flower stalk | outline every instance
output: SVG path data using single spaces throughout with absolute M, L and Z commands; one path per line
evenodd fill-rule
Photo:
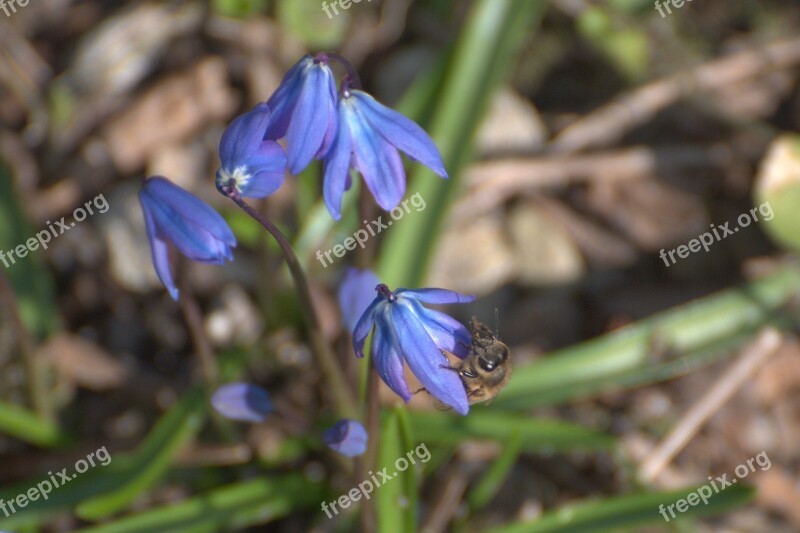
M 271 234 L 278 244 L 292 276 L 300 305 L 303 310 L 311 343 L 311 348 L 331 389 L 338 414 L 343 417 L 352 418 L 356 417 L 356 403 L 343 373 L 325 339 L 315 310 L 306 278 L 299 261 L 294 253 L 286 236 L 268 219 L 243 200 L 236 188 L 235 181 L 231 180 L 227 186 L 221 186 L 220 191 L 234 202 L 248 215 L 259 223 Z

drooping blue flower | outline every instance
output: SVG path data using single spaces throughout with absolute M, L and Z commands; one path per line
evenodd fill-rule
M 357 421 L 348 419 L 342 419 L 323 433 L 323 441 L 325 445 L 337 452 L 348 457 L 353 457 L 362 455 L 366 450 L 368 438 L 367 432 L 363 425 Z
M 286 136 L 289 168 L 292 174 L 299 174 L 311 161 L 314 157 L 321 158 L 327 153 L 336 131 L 336 106 L 337 94 L 335 80 L 326 57 L 322 54 L 316 57 L 307 55 L 300 59 L 288 72 L 277 89 L 269 99 L 267 104 L 273 113 L 264 138 L 272 141 Z
M 451 369 L 449 359 L 442 353 L 442 349 L 461 358 L 467 356 L 471 335 L 465 326 L 445 313 L 423 307 L 421 303 L 436 304 L 467 303 L 473 301 L 475 297 L 448 290 L 431 288 L 412 290 L 400 288 L 393 292 L 385 285 L 381 284 L 374 289 L 379 293 L 361 317 L 353 332 L 353 343 L 357 355 L 363 358 L 363 347 L 371 328 L 375 325 L 372 343 L 372 357 L 379 375 L 388 386 L 407 403 L 412 396 L 404 377 L 403 366 L 404 361 L 430 394 L 462 415 L 468 414 L 469 406 L 464 386 L 457 372 Z
M 170 270 L 168 242 L 172 242 L 177 249 L 191 260 L 205 263 L 222 264 L 225 259 L 232 260 L 232 248 L 236 246 L 236 240 L 227 223 L 216 211 L 203 201 L 161 176 L 156 176 L 146 180 L 139 196 L 151 249 L 153 263 L 158 276 L 174 300 L 178 300 L 178 290 L 175 284 Z
M 219 387 L 212 396 L 211 403 L 215 410 L 227 418 L 240 421 L 255 422 L 262 422 L 272 410 L 272 405 L 269 393 L 264 388 L 246 383 L 229 383 Z
M 349 175 L 351 167 L 360 172 L 378 204 L 387 211 L 397 206 L 405 193 L 406 177 L 399 151 L 428 167 L 441 177 L 448 178 L 440 152 L 434 142 L 420 126 L 401 114 L 381 104 L 368 94 L 360 90 L 346 89 L 338 104 L 338 130 L 333 144 L 324 159 L 324 175 L 323 192 L 326 205 L 334 219 L 340 219 L 343 192 L 349 188 Z
M 221 166 L 216 173 L 216 185 L 218 189 L 229 185 L 232 179 L 235 185 L 241 197 L 262 198 L 274 193 L 283 183 L 286 167 L 286 157 L 282 147 L 274 141 L 263 139 L 270 121 L 270 110 L 266 103 L 260 103 L 251 110 L 234 119 L 222 135 L 219 148 Z
M 375 297 L 374 291 L 379 282 L 377 275 L 369 269 L 360 269 L 351 267 L 346 270 L 339 287 L 338 298 L 345 326 L 348 332 L 352 333 L 358 321 Z

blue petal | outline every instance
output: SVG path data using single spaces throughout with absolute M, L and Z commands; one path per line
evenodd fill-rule
M 442 304 L 469 303 L 475 300 L 475 296 L 468 295 L 445 289 L 433 288 L 412 289 L 399 288 L 395 292 L 398 296 L 402 294 L 428 304 Z
M 352 141 L 347 120 L 339 119 L 338 124 L 338 132 L 333 145 L 324 160 L 323 193 L 326 205 L 333 218 L 337 220 L 341 219 L 341 211 L 342 197 L 346 188 L 352 153 Z
M 306 167 L 320 150 L 329 127 L 331 99 L 330 84 L 334 83 L 332 74 L 328 66 L 322 63 L 317 63 L 307 70 L 301 91 L 294 108 L 286 137 L 289 167 L 292 174 L 297 175 Z
M 146 181 L 142 191 L 157 227 L 181 252 L 192 260 L 218 264 L 232 257 L 231 248 L 236 245 L 236 239 L 224 219 L 206 203 L 162 177 L 153 177 Z
M 367 337 L 373 325 L 375 312 L 380 304 L 388 305 L 385 299 L 379 294 L 366 309 L 357 323 L 353 331 L 353 344 L 357 357 L 363 357 L 363 348 Z
M 216 411 L 228 418 L 241 421 L 260 422 L 272 411 L 272 404 L 268 392 L 260 387 L 244 383 L 231 383 L 219 387 L 211 398 L 211 402 Z
M 222 166 L 231 172 L 256 152 L 261 144 L 270 119 L 270 111 L 266 103 L 260 103 L 251 110 L 235 118 L 226 129 L 221 138 L 219 149 L 219 154 Z
M 300 89 L 303 83 L 303 73 L 313 65 L 313 58 L 309 55 L 305 55 L 287 72 L 278 88 L 269 99 L 267 104 L 273 114 L 264 138 L 272 140 L 284 137 L 289 126 L 294 108 L 296 104 Z
M 415 160 L 428 167 L 440 176 L 446 178 L 447 174 L 440 152 L 430 136 L 417 124 L 400 113 L 385 106 L 376 101 L 372 96 L 362 91 L 352 90 L 351 97 L 357 99 L 360 110 L 375 130 L 389 142 Z
M 376 274 L 368 269 L 359 269 L 350 267 L 346 271 L 340 285 L 338 293 L 338 298 L 345 326 L 348 332 L 352 333 L 358 321 L 375 298 L 375 288 L 380 282 Z
M 457 372 L 448 368 L 450 363 L 446 356 L 441 353 L 427 332 L 407 301 L 399 300 L 392 305 L 392 320 L 397 338 L 406 361 L 414 374 L 430 394 L 462 415 L 466 415 L 469 410 L 469 406 L 464 386 Z
M 274 141 L 263 141 L 256 151 L 245 163 L 250 178 L 239 188 L 241 196 L 252 198 L 263 198 L 272 194 L 281 186 L 285 178 L 286 166 L 286 157 L 282 147 Z
M 404 195 L 406 186 L 405 173 L 400 155 L 396 148 L 374 130 L 360 112 L 353 97 L 342 99 L 343 117 L 347 120 L 352 137 L 355 168 L 362 174 L 366 183 L 379 205 L 385 210 L 390 210 L 397 206 Z
M 463 358 L 468 354 L 471 342 L 471 335 L 468 329 L 459 321 L 444 313 L 423 307 L 418 301 L 409 299 L 409 302 L 413 310 L 438 348 Z
M 142 189 L 139 194 L 140 203 L 143 211 L 147 235 L 150 243 L 152 260 L 157 274 L 162 283 L 168 290 L 173 300 L 178 301 L 179 292 L 174 282 L 170 268 L 169 257 L 169 249 L 165 238 L 161 233 L 156 225 L 148 206 L 149 200 Z
M 412 397 L 405 379 L 402 353 L 392 323 L 391 306 L 382 308 L 376 319 L 376 326 L 372 342 L 372 355 L 374 364 L 379 375 L 389 388 L 408 403 Z
M 367 431 L 358 421 L 347 419 L 343 419 L 323 433 L 323 441 L 325 445 L 337 452 L 348 457 L 353 457 L 361 455 L 366 451 L 368 439 Z
M 337 135 L 338 129 L 338 97 L 335 84 L 332 77 L 329 86 L 329 97 L 326 102 L 327 106 L 327 122 L 328 126 L 321 146 L 315 156 L 318 160 L 324 158 L 332 147 Z

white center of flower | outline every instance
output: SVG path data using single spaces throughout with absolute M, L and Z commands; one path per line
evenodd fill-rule
M 225 186 L 229 184 L 230 180 L 234 180 L 237 191 L 241 192 L 243 187 L 247 185 L 252 176 L 247 171 L 247 167 L 243 166 L 238 166 L 232 173 L 222 166 L 216 173 L 216 182 L 218 186 L 222 185 Z

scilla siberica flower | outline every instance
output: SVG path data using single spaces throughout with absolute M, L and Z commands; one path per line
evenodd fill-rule
M 272 404 L 268 391 L 258 386 L 245 383 L 229 383 L 219 387 L 212 396 L 211 403 L 216 411 L 227 418 L 240 421 L 255 422 L 262 422 L 272 410 Z
M 232 260 L 232 248 L 236 246 L 236 240 L 227 223 L 216 211 L 203 201 L 161 176 L 156 176 L 146 180 L 139 196 L 151 249 L 153 263 L 158 276 L 174 300 L 178 300 L 178 290 L 175 284 L 170 270 L 168 242 L 172 242 L 177 249 L 191 260 L 205 263 L 222 264 L 225 259 Z
M 289 169 L 292 174 L 299 174 L 311 161 L 314 157 L 321 158 L 327 153 L 336 130 L 336 87 L 334 77 L 325 55 L 321 54 L 316 58 L 309 55 L 304 56 L 291 68 L 267 103 L 273 114 L 264 138 L 270 140 L 286 137 L 287 145 Z
M 370 330 L 375 326 L 372 342 L 372 357 L 378 373 L 385 383 L 407 403 L 412 396 L 404 377 L 404 361 L 430 394 L 462 415 L 466 415 L 469 407 L 465 389 L 457 372 L 450 369 L 450 362 L 442 352 L 444 350 L 462 358 L 467 355 L 470 343 L 470 334 L 465 326 L 445 313 L 423 307 L 421 303 L 436 304 L 467 303 L 473 301 L 474 297 L 443 289 L 430 288 L 414 290 L 400 288 L 393 292 L 383 283 L 374 288 L 379 293 L 361 317 L 353 332 L 353 343 L 357 355 L 363 358 L 363 347 Z
M 242 197 L 263 198 L 275 192 L 285 180 L 286 158 L 282 147 L 276 142 L 269 140 L 262 140 L 270 122 L 270 110 L 266 103 L 260 103 L 252 110 L 237 117 L 228 127 L 223 134 L 220 142 L 219 151 L 221 166 L 216 173 L 216 186 L 219 191 L 233 180 L 236 188 Z
M 374 289 L 379 283 L 379 279 L 375 273 L 368 269 L 361 269 L 350 267 L 346 270 L 339 287 L 338 298 L 343 319 L 344 325 L 349 333 L 351 334 L 362 315 L 374 298 Z
M 448 178 L 440 152 L 433 141 L 421 127 L 401 114 L 379 103 L 367 93 L 348 87 L 346 78 L 342 88 L 342 96 L 338 104 L 338 128 L 334 143 L 324 157 L 324 172 L 323 193 L 326 204 L 332 216 L 337 220 L 341 218 L 341 207 L 343 192 L 349 188 L 350 172 L 351 167 L 360 173 L 380 207 L 387 211 L 396 207 L 404 196 L 406 185 L 405 172 L 399 151 L 428 167 L 441 177 Z
M 323 441 L 325 445 L 337 452 L 348 457 L 353 457 L 361 455 L 366 451 L 368 436 L 367 432 L 363 425 L 357 421 L 348 419 L 342 419 L 323 433 Z

